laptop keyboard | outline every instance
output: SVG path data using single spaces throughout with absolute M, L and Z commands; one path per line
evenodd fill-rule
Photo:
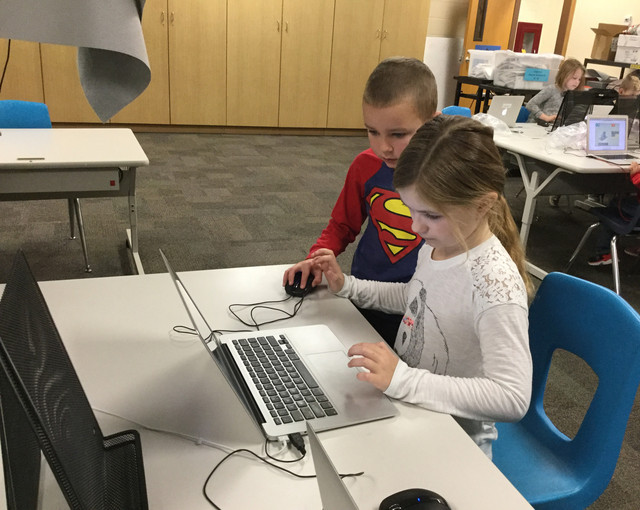
M 634 159 L 634 156 L 630 154 L 620 154 L 616 155 L 601 155 L 603 158 L 611 160 L 619 160 Z
M 333 416 L 338 413 L 335 409 L 303 362 L 297 355 L 284 335 L 278 337 L 270 336 L 233 340 L 233 345 L 250 375 L 276 425 Z

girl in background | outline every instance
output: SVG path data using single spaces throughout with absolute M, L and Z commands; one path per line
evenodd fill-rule
M 585 68 L 579 61 L 573 58 L 568 58 L 561 63 L 558 70 L 554 84 L 546 86 L 537 94 L 532 99 L 527 102 L 526 107 L 530 113 L 528 121 L 533 122 L 541 121 L 549 123 L 554 122 L 562 102 L 564 93 L 569 90 L 583 90 L 585 82 Z

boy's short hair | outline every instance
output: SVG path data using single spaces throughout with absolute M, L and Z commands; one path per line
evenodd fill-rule
M 394 105 L 408 97 L 412 99 L 418 115 L 425 121 L 429 120 L 435 115 L 437 107 L 437 87 L 434 75 L 425 63 L 415 58 L 401 57 L 391 57 L 380 62 L 368 78 L 363 96 L 363 102 L 374 107 L 385 107 Z
M 581 62 L 574 58 L 568 58 L 563 60 L 559 67 L 555 81 L 556 86 L 560 89 L 563 89 L 564 83 L 576 70 L 582 70 L 582 75 L 580 83 L 577 88 L 579 90 L 583 89 L 586 79 L 586 70 Z

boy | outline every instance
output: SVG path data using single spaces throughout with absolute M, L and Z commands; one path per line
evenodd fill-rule
M 371 148 L 359 154 L 349 168 L 343 188 L 332 212 L 329 223 L 310 250 L 307 259 L 296 264 L 284 272 L 283 283 L 292 283 L 296 272 L 301 271 L 303 288 L 309 274 L 313 274 L 313 287 L 322 282 L 322 271 L 312 268 L 311 254 L 320 248 L 330 249 L 337 257 L 357 237 L 365 220 L 370 219 L 356 249 L 351 268 L 351 274 L 360 279 L 397 282 L 408 282 L 415 269 L 419 249 L 423 240 L 411 230 L 411 216 L 392 186 L 393 170 L 400 155 L 420 126 L 435 116 L 437 105 L 437 90 L 434 75 L 424 63 L 415 58 L 393 57 L 380 62 L 369 77 L 363 95 L 363 117 Z M 374 310 L 359 310 L 382 337 L 392 346 L 402 317 Z

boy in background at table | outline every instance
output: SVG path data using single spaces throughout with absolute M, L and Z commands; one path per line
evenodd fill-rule
M 368 223 L 356 249 L 351 267 L 351 273 L 358 278 L 394 282 L 408 282 L 414 271 L 422 239 L 412 231 L 409 211 L 402 203 L 392 184 L 394 169 L 400 155 L 418 129 L 436 114 L 437 102 L 437 88 L 433 73 L 422 61 L 413 58 L 393 57 L 379 63 L 368 78 L 363 97 L 363 117 L 371 148 L 357 155 L 350 166 L 343 188 L 333 209 L 329 223 L 310 250 L 307 259 L 296 264 L 284 272 L 283 283 L 292 283 L 296 272 L 302 272 L 303 287 L 309 274 L 313 274 L 312 286 L 322 283 L 322 273 L 309 258 L 320 248 L 327 248 L 336 256 L 355 240 L 368 217 Z M 393 345 L 402 316 L 371 310 L 359 310 L 388 344 Z

